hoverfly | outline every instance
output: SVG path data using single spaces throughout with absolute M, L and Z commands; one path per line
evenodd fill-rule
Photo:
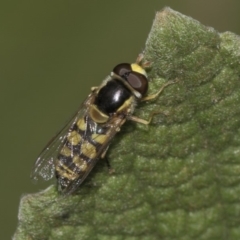
M 55 175 L 57 179 L 59 190 L 64 194 L 69 195 L 76 191 L 79 186 L 84 181 L 99 159 L 104 158 L 111 140 L 127 120 L 131 120 L 139 123 L 146 124 L 150 123 L 154 113 L 150 115 L 149 121 L 141 119 L 132 115 L 136 106 L 139 102 L 154 99 L 159 96 L 163 89 L 174 82 L 169 82 L 161 87 L 158 92 L 153 95 L 145 96 L 148 89 L 148 78 L 145 69 L 149 64 L 147 63 L 142 63 L 143 56 L 141 53 L 134 64 L 122 63 L 114 67 L 113 71 L 102 83 L 99 87 L 92 87 L 91 92 L 78 111 L 75 115 L 42 151 L 35 163 L 32 175 L 33 179 L 38 180 L 39 177 L 45 180 L 49 180 Z

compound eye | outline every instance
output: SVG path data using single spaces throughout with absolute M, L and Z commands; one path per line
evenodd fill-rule
M 113 72 L 119 76 L 123 77 L 126 73 L 128 73 L 132 71 L 131 64 L 127 63 L 121 63 L 114 67 Z
M 139 73 L 135 72 L 129 72 L 128 74 L 124 76 L 124 79 L 129 83 L 132 88 L 139 92 L 143 96 L 145 95 L 148 89 L 148 82 L 147 77 Z

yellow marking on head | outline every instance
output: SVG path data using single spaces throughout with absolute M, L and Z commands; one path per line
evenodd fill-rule
M 147 74 L 144 68 L 142 68 L 139 64 L 135 63 L 132 63 L 131 66 L 132 70 L 141 74 L 142 74 L 147 77 Z
M 86 141 L 87 142 L 83 142 L 81 146 L 81 150 L 84 155 L 91 159 L 94 159 L 95 158 L 97 154 L 95 146 L 94 146 L 90 143 Z
M 66 146 L 65 146 L 61 149 L 60 153 L 65 156 L 67 157 L 71 156 L 71 149 L 70 149 Z
M 102 144 L 105 143 L 106 139 L 107 141 L 108 136 L 103 134 L 92 134 L 92 139 L 98 143 Z
M 78 127 L 80 130 L 85 131 L 86 129 L 86 124 L 84 119 L 82 118 L 81 118 L 76 122 L 78 123 L 76 123 Z
M 86 161 L 85 161 L 78 156 L 75 155 L 72 160 L 73 160 L 73 164 L 74 162 L 75 164 L 79 169 L 81 171 L 86 171 L 88 166 Z
M 69 133 L 67 137 L 68 141 L 73 145 L 76 145 L 80 143 L 81 139 L 80 133 L 79 135 L 76 131 L 73 131 Z

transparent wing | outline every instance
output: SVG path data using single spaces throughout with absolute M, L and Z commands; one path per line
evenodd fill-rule
M 90 95 L 70 120 L 55 136 L 47 145 L 40 154 L 35 163 L 31 174 L 31 178 L 36 181 L 40 179 L 39 178 L 47 181 L 53 177 L 55 172 L 55 164 L 54 164 L 58 154 L 64 143 L 65 138 L 71 128 L 76 122 L 76 121 L 84 115 L 88 111 L 86 102 L 91 98 L 91 95 Z

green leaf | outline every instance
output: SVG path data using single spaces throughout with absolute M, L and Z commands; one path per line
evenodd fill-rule
M 22 196 L 19 212 L 19 225 L 14 237 L 15 240 L 38 239 L 79 239 L 84 240 L 111 239 L 117 240 L 154 239 L 240 239 L 240 100 L 240 41 L 238 36 L 228 32 L 220 34 L 192 19 L 170 9 L 166 8 L 157 14 L 147 41 L 145 51 L 145 60 L 152 63 L 149 73 L 151 80 L 149 93 L 155 93 L 167 80 L 179 80 L 175 84 L 168 86 L 156 101 L 150 101 L 139 106 L 134 115 L 147 119 L 151 111 L 160 111 L 164 114 L 155 115 L 150 127 L 131 122 L 126 123 L 111 145 L 108 154 L 112 166 L 115 170 L 114 174 L 108 175 L 105 161 L 100 161 L 76 194 L 68 197 L 61 197 L 53 186 L 40 193 Z

